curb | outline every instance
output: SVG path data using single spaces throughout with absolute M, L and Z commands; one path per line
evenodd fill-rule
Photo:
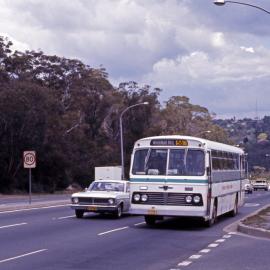
M 60 206 L 58 207 L 65 206 L 69 206 L 70 202 L 69 200 L 58 200 L 56 201 L 51 201 L 36 203 L 31 204 L 27 204 L 8 206 L 1 206 L 0 204 L 0 213 L 2 213 L 12 211 L 19 211 L 35 209 L 40 208 L 52 207 L 56 206 L 54 207 Z
M 237 231 L 238 231 L 245 234 L 252 235 L 250 236 L 262 237 L 270 239 L 270 230 L 268 230 L 261 228 L 250 226 L 243 224 L 243 221 L 250 217 L 256 216 L 258 213 L 265 209 L 270 207 L 270 204 L 269 204 L 257 210 L 256 211 L 240 220 L 237 226 Z

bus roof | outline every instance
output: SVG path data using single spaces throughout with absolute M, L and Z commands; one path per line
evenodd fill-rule
M 179 140 L 196 141 L 202 145 L 202 147 L 207 149 L 223 151 L 236 153 L 240 154 L 244 154 L 244 152 L 241 148 L 234 146 L 204 139 L 196 137 L 180 135 L 165 135 L 161 136 L 156 136 L 143 138 L 135 142 L 134 147 L 135 147 L 140 143 L 145 142 L 147 145 L 149 141 L 149 147 L 152 140 L 160 140 L 162 139 L 167 140 L 165 139 L 172 140 Z

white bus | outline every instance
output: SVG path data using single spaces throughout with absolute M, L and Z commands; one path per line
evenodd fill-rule
M 214 224 L 218 216 L 228 212 L 233 216 L 237 214 L 239 205 L 240 207 L 244 201 L 244 185 L 247 181 L 247 174 L 246 157 L 244 151 L 240 148 L 195 137 L 172 135 L 174 136 L 160 136 L 144 138 L 139 140 L 135 143 L 131 159 L 130 176 L 130 183 L 131 201 L 130 214 L 144 215 L 147 225 L 153 225 L 158 219 L 162 219 L 165 216 L 174 216 L 197 217 L 203 218 L 206 224 L 210 226 Z

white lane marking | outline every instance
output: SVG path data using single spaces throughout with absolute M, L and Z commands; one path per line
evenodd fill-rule
M 57 219 L 58 220 L 66 219 L 75 217 L 75 215 L 70 215 L 72 216 L 67 216 L 55 218 L 53 218 L 53 220 Z
M 256 207 L 260 205 L 259 203 L 246 203 L 245 202 L 244 207 Z
M 42 209 L 46 209 L 60 207 L 65 207 L 71 205 L 69 204 L 63 204 L 65 205 L 60 205 L 48 206 L 42 207 L 28 208 L 13 210 L 1 211 L 0 209 L 0 214 L 11 213 L 24 211 L 37 210 Z
M 210 248 L 215 248 L 219 246 L 222 242 L 226 241 L 226 239 L 231 238 L 232 235 L 236 233 L 235 232 L 231 232 L 223 236 L 223 238 L 221 239 L 216 240 L 215 242 L 208 245 L 208 248 L 200 250 L 199 253 L 205 253 L 203 254 L 209 253 L 212 249 Z M 187 261 L 183 261 L 178 264 L 177 266 L 186 266 L 190 265 L 190 264 L 195 261 L 192 261 L 200 258 L 204 255 L 198 254 L 194 254 L 189 257 Z M 172 270 L 181 270 L 177 268 L 172 268 L 174 269 L 169 269 Z
M 189 259 L 198 259 L 203 255 L 196 254 L 191 256 L 190 255 Z
M 238 233 L 234 232 L 230 232 L 227 234 L 232 235 L 236 235 Z
M 122 230 L 129 228 L 128 226 L 120 228 L 119 228 L 104 232 L 98 234 L 98 236 L 100 236 L 114 232 Z
M 2 226 L 1 225 L 0 229 L 12 227 L 18 226 L 27 225 L 27 223 L 20 223 L 18 224 L 14 224 Z
M 215 241 L 217 243 L 221 243 L 225 241 L 225 239 L 219 239 Z
M 184 261 L 180 263 L 179 262 L 178 266 L 187 266 L 191 264 L 193 262 L 189 261 Z
M 219 244 L 211 243 L 213 244 L 209 244 L 208 247 L 210 248 L 214 248 L 218 246 L 219 246 Z
M 2 263 L 13 260 L 21 258 L 27 256 L 39 253 L 45 251 L 47 251 L 47 249 L 42 249 L 40 250 L 35 251 L 28 253 L 24 254 L 14 257 L 13 257 L 6 259 L 0 261 L 0 263 Z
M 145 224 L 146 224 L 146 222 L 142 222 L 140 223 L 134 224 L 134 226 L 139 226 Z
M 202 249 L 202 250 L 198 252 L 202 253 L 207 253 L 211 251 L 211 249 Z

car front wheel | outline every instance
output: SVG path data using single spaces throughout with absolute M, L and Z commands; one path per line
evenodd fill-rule
M 123 213 L 123 209 L 122 205 L 119 205 L 117 208 L 115 215 L 116 218 L 121 218 Z
M 77 218 L 83 218 L 84 212 L 83 210 L 75 210 L 75 214 Z

